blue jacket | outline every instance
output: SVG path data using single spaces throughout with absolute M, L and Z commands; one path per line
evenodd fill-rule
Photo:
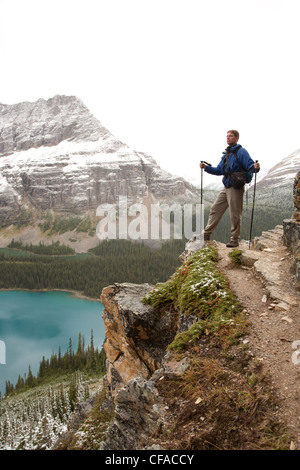
M 236 153 L 237 158 L 238 156 L 239 164 L 234 154 L 230 154 L 228 158 L 229 169 L 229 173 L 238 172 L 242 171 L 241 167 L 247 172 L 254 173 L 254 162 L 247 151 L 247 150 L 240 146 Z M 225 158 L 227 154 L 227 148 L 223 153 L 222 159 L 221 160 L 217 167 L 206 166 L 205 171 L 210 174 L 217 175 L 224 175 L 223 181 L 224 187 L 231 187 L 231 179 L 229 175 L 229 183 L 226 174 L 226 168 Z M 238 144 L 230 148 L 230 151 L 234 152 L 233 151 L 240 145 Z

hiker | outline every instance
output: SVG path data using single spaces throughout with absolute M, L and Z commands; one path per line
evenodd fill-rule
M 229 207 L 231 223 L 231 240 L 225 245 L 228 247 L 237 247 L 239 242 L 243 204 L 244 184 L 251 181 L 254 172 L 259 171 L 260 167 L 258 162 L 254 163 L 246 149 L 237 144 L 239 139 L 239 132 L 235 130 L 229 130 L 227 133 L 227 142 L 228 146 L 224 152 L 221 160 L 217 167 L 213 167 L 205 162 L 200 162 L 200 168 L 204 169 L 207 173 L 215 175 L 223 175 L 223 181 L 224 186 L 211 208 L 208 221 L 203 233 L 205 241 L 209 240 L 212 232 L 217 226 L 225 211 Z M 243 179 L 242 184 L 235 180 L 239 180 Z

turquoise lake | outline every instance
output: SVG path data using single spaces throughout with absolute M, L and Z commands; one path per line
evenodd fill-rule
M 49 292 L 4 291 L 0 293 L 0 389 L 3 396 L 5 392 L 5 381 L 8 380 L 15 385 L 19 375 L 27 374 L 29 364 L 34 375 L 36 375 L 43 356 L 49 359 L 52 353 L 58 353 L 60 346 L 62 354 L 67 351 L 70 337 L 72 341 L 72 349 L 76 351 L 78 343 L 78 336 L 80 332 L 84 338 L 86 347 L 90 342 L 92 329 L 93 330 L 94 346 L 101 349 L 105 338 L 105 331 L 102 316 L 103 306 L 101 302 L 78 298 L 69 293 L 58 291 Z

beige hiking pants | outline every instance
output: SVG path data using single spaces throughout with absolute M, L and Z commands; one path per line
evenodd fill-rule
M 214 229 L 216 228 L 220 220 L 228 207 L 229 211 L 231 223 L 231 241 L 239 241 L 240 234 L 241 228 L 241 222 L 243 206 L 243 200 L 244 188 L 240 189 L 235 189 L 232 187 L 224 188 L 219 194 L 216 200 L 212 206 L 210 210 L 209 218 L 206 226 L 204 230 L 204 238 L 209 238 Z

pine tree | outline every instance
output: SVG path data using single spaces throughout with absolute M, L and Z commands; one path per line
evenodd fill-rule
M 24 387 L 24 378 L 19 375 L 18 378 L 18 380 L 15 387 L 15 390 L 19 390 Z
M 28 375 L 26 379 L 25 384 L 26 385 L 30 387 L 33 387 L 34 383 L 35 380 L 33 375 L 32 372 L 31 367 L 29 364 L 28 371 Z
M 91 331 L 90 354 L 90 360 L 89 369 L 95 372 L 96 368 L 95 352 L 94 343 L 93 332 L 93 328 Z
M 74 411 L 77 401 L 78 393 L 78 388 L 75 374 L 72 378 L 69 389 L 69 392 L 68 397 L 71 411 Z

